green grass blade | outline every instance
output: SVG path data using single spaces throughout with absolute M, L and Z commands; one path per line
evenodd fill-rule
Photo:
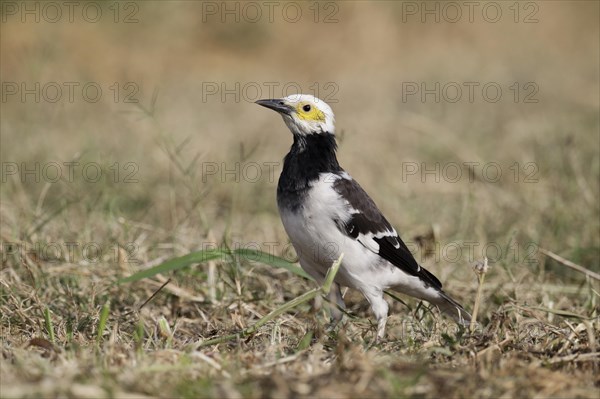
M 46 307 L 44 310 L 44 312 L 45 326 L 48 333 L 49 339 L 50 337 L 50 342 L 55 343 L 55 338 L 53 325 L 49 309 Z
M 312 280 L 312 278 L 300 267 L 295 264 L 275 255 L 257 250 L 247 249 L 238 249 L 233 251 L 233 253 L 240 256 L 249 261 L 258 262 L 271 266 L 287 270 L 294 274 L 307 279 Z
M 103 331 L 105 330 L 108 319 L 110 308 L 110 303 L 108 300 L 103 306 L 100 315 L 96 339 L 97 344 L 101 343 Z
M 229 256 L 226 252 L 219 250 L 206 250 L 204 251 L 198 251 L 176 258 L 167 261 L 159 265 L 149 269 L 143 270 L 132 275 L 118 280 L 117 283 L 120 284 L 138 281 L 159 274 L 181 269 L 196 263 L 200 263 L 216 259 L 220 257 Z
M 327 295 L 330 291 L 332 285 L 336 275 L 341 265 L 344 256 L 343 252 L 339 257 L 328 270 L 322 288 L 323 293 Z
M 295 264 L 275 255 L 256 250 L 248 249 L 238 249 L 233 251 L 219 250 L 208 250 L 195 252 L 173 259 L 167 261 L 159 265 L 149 269 L 143 270 L 130 276 L 118 280 L 118 284 L 133 282 L 159 274 L 181 269 L 197 263 L 201 263 L 219 258 L 229 258 L 236 255 L 246 260 L 262 263 L 271 266 L 287 270 L 294 274 L 306 279 L 313 280 L 305 271 Z
M 140 319 L 137 324 L 134 332 L 133 337 L 134 343 L 136 350 L 141 351 L 143 348 L 144 339 L 146 334 L 145 331 L 145 327 L 143 321 Z
M 300 340 L 296 348 L 296 353 L 300 352 L 310 347 L 312 340 L 314 334 L 312 330 L 308 330 Z
M 171 348 L 173 339 L 173 333 L 170 326 L 168 322 L 164 316 L 160 316 L 158 324 L 160 336 L 165 339 L 167 348 Z

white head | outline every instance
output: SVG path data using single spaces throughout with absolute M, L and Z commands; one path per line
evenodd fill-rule
M 263 106 L 274 110 L 281 114 L 284 121 L 293 134 L 303 136 L 311 134 L 329 133 L 335 134 L 335 121 L 333 112 L 329 105 L 323 101 L 311 95 L 305 94 L 294 94 L 281 99 L 269 99 L 256 101 L 256 103 Z

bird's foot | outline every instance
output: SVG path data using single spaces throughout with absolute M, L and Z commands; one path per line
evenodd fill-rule
M 367 346 L 367 350 L 369 350 L 375 347 L 379 347 L 380 346 L 384 343 L 385 339 L 385 329 L 387 320 L 387 316 L 383 318 L 380 318 L 378 321 L 377 332 L 374 340 Z

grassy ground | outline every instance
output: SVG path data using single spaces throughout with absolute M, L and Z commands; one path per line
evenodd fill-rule
M 254 24 L 249 9 L 221 23 L 222 2 L 100 3 L 103 17 L 96 24 L 86 21 L 77 7 L 72 24 L 65 8 L 62 19 L 52 24 L 53 10 L 40 10 L 40 22 L 2 4 L 1 45 L 2 102 L 0 123 L 2 146 L 0 313 L 1 336 L 0 375 L 2 397 L 484 397 L 597 397 L 599 388 L 599 284 L 592 273 L 600 273 L 600 115 L 598 2 L 520 2 L 516 18 L 512 2 L 499 2 L 503 17 L 494 24 L 481 17 L 482 2 L 470 23 L 465 8 L 459 21 L 448 22 L 451 10 L 440 10 L 440 22 L 421 17 L 422 2 L 355 2 L 319 3 L 319 14 L 302 2 L 303 17 L 295 24 L 276 12 L 272 23 L 265 15 Z M 350 315 L 338 329 L 328 330 L 326 313 L 307 302 L 268 323 L 250 336 L 200 348 L 203 341 L 240 331 L 315 285 L 289 271 L 242 257 L 222 257 L 127 284 L 116 284 L 116 280 L 194 251 L 206 249 L 257 249 L 293 261 L 295 256 L 279 220 L 274 200 L 277 174 L 292 139 L 279 117 L 253 104 L 257 86 L 265 97 L 280 96 L 286 84 L 326 98 L 336 111 L 341 163 L 370 193 L 415 252 L 416 258 L 443 281 L 446 290 L 472 311 L 478 287 L 472 264 L 488 256 L 491 266 L 484 282 L 476 332 L 462 331 L 425 304 L 400 295 L 405 304 L 392 298 L 386 341 L 373 347 L 375 329 L 367 302 L 355 291 L 345 293 Z M 89 82 L 103 90 L 96 103 L 80 90 Z M 485 85 L 503 91 L 498 102 L 480 91 Z M 54 102 L 54 83 L 63 88 L 63 96 Z M 70 102 L 66 82 L 78 83 Z M 422 95 L 422 83 L 439 94 Z M 462 88 L 462 97 L 454 102 L 456 85 Z M 22 84 L 34 93 L 23 95 Z M 468 85 L 476 88 L 470 101 Z

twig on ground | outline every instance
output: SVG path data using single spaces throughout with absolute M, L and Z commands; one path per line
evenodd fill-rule
M 568 260 L 548 250 L 544 249 L 540 247 L 539 250 L 540 252 L 562 264 L 570 268 L 586 275 L 596 280 L 600 281 L 600 274 L 594 272 L 586 268 Z

